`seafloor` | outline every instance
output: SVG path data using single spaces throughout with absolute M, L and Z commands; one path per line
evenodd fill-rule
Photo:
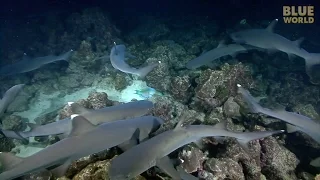
M 236 84 L 241 84 L 255 96 L 264 98 L 261 102 L 264 106 L 275 109 L 284 107 L 288 110 L 298 112 L 314 119 L 319 119 L 319 87 L 310 83 L 305 73 L 302 59 L 296 58 L 292 61 L 283 53 L 268 54 L 264 52 L 254 51 L 236 56 L 235 58 L 227 57 L 214 61 L 209 67 L 203 67 L 196 70 L 185 69 L 185 64 L 202 53 L 216 47 L 219 41 L 230 32 L 250 27 L 265 27 L 265 23 L 255 24 L 235 24 L 234 29 L 223 29 L 214 22 L 201 18 L 189 22 L 186 16 L 178 22 L 167 18 L 143 17 L 140 25 L 134 30 L 130 31 L 117 28 L 104 12 L 96 7 L 61 19 L 53 15 L 43 19 L 31 18 L 17 29 L 3 23 L 0 35 L 3 43 L 0 49 L 0 58 L 2 63 L 11 63 L 21 58 L 24 52 L 31 56 L 43 56 L 53 53 L 57 54 L 71 49 L 75 52 L 68 64 L 61 62 L 49 64 L 37 70 L 1 79 L 0 91 L 4 92 L 14 85 L 22 83 L 26 85 L 22 93 L 10 106 L 1 120 L 3 129 L 26 130 L 26 122 L 44 124 L 69 116 L 71 112 L 65 104 L 70 101 L 78 102 L 89 108 L 96 109 L 117 104 L 121 102 L 128 102 L 134 99 L 141 100 L 144 96 L 136 94 L 136 90 L 144 90 L 149 86 L 161 93 L 148 98 L 156 104 L 152 114 L 163 118 L 166 122 L 160 131 L 172 128 L 182 113 L 186 113 L 193 123 L 214 124 L 220 120 L 227 120 L 229 130 L 241 132 L 277 129 L 285 129 L 285 124 L 280 121 L 249 113 L 242 106 L 242 102 L 236 92 Z M 230 139 L 221 144 L 210 138 L 206 140 L 209 148 L 202 150 L 190 144 L 172 155 L 184 160 L 182 166 L 188 172 L 201 176 L 207 180 L 219 179 L 248 180 L 266 179 L 271 180 L 313 180 L 319 170 L 309 165 L 310 160 L 319 156 L 320 145 L 302 133 L 284 134 L 251 142 L 250 155 L 243 151 L 235 141 Z M 104 152 L 80 159 L 71 166 L 65 177 L 59 179 L 87 180 L 92 179 L 109 179 L 106 175 L 110 160 L 118 151 L 113 148 Z M 108 54 L 114 42 L 125 44 L 131 53 L 138 58 L 128 60 L 129 64 L 135 67 L 143 66 L 149 63 L 161 61 L 160 65 L 156 68 L 143 80 L 116 70 L 112 67 L 108 58 L 104 59 L 98 58 Z M 19 141 L 0 137 L 0 151 L 12 151 L 23 158 L 44 148 L 37 145 L 24 145 Z M 154 167 L 138 179 L 171 179 Z M 44 172 L 28 175 L 24 179 L 49 179 L 50 174 Z M 40 141 L 43 145 L 55 142 L 55 137 L 35 138 L 34 142 Z M 289 39 L 296 39 L 295 31 L 284 35 Z

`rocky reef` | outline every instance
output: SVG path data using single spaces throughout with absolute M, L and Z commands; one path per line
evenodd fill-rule
M 114 41 L 127 43 L 128 50 L 137 57 L 126 61 L 132 66 L 137 68 L 155 62 L 161 63 L 143 79 L 147 85 L 162 93 L 149 99 L 155 103 L 150 114 L 161 118 L 166 122 L 152 137 L 174 127 L 183 113 L 186 118 L 186 124 L 204 124 L 213 125 L 226 120 L 228 130 L 237 132 L 285 129 L 285 123 L 257 114 L 250 113 L 244 102 L 237 93 L 237 84 L 240 84 L 257 97 L 261 97 L 261 104 L 269 108 L 284 107 L 289 110 L 305 115 L 313 119 L 320 119 L 319 112 L 320 88 L 305 82 L 302 71 L 293 72 L 289 70 L 295 69 L 299 70 L 298 64 L 288 62 L 288 68 L 277 69 L 273 67 L 275 63 L 283 62 L 284 58 L 283 54 L 267 57 L 259 52 L 250 53 L 233 58 L 223 58 L 208 67 L 202 67 L 196 70 L 186 70 L 185 63 L 215 46 L 225 33 L 219 34 L 217 25 L 201 20 L 199 27 L 187 21 L 174 25 L 161 19 L 148 19 L 148 23 L 142 25 L 128 34 L 122 35 L 104 12 L 96 7 L 72 14 L 61 22 L 57 19 L 48 19 L 41 29 L 48 44 L 41 44 L 38 36 L 26 50 L 11 40 L 1 58 L 13 62 L 21 56 L 23 51 L 33 54 L 55 53 L 68 49 L 74 49 L 74 54 L 67 65 L 56 65 L 45 67 L 23 75 L 3 79 L 6 83 L 0 90 L 4 91 L 13 84 L 26 83 L 25 93 L 20 96 L 9 107 L 6 113 L 1 119 L 2 129 L 23 130 L 27 127 L 22 113 L 30 108 L 30 104 L 40 101 L 43 95 L 52 95 L 52 99 L 69 97 L 72 93 L 86 89 L 91 89 L 86 98 L 71 97 L 79 104 L 89 109 L 97 109 L 122 103 L 112 99 L 111 93 L 97 91 L 111 87 L 120 93 L 130 85 L 136 78 L 116 70 L 111 66 L 107 55 Z M 172 156 L 185 171 L 206 180 L 257 180 L 261 179 L 280 180 L 312 180 L 319 172 L 308 164 L 310 160 L 319 156 L 320 145 L 304 134 L 298 132 L 256 140 L 250 143 L 249 152 L 245 151 L 234 139 L 204 138 L 202 147 L 198 144 L 190 144 L 176 151 Z M 70 166 L 66 175 L 58 180 L 94 180 L 98 179 L 107 180 L 110 163 L 120 152 L 116 147 L 79 159 Z M 66 118 L 73 114 L 69 106 L 51 104 L 56 109 L 48 108 L 51 112 L 45 112 L 34 119 L 35 123 L 41 125 Z M 152 169 L 135 179 L 139 180 L 170 179 L 156 168 Z M 10 151 L 16 146 L 21 146 L 22 142 L 9 139 L 0 134 L 0 151 Z M 51 174 L 45 171 L 28 175 L 23 179 L 48 179 L 53 178 Z M 19 43 L 24 44 L 36 35 L 32 34 Z M 11 46 L 17 47 L 15 51 L 7 48 Z M 56 28 L 52 28 L 52 23 L 56 23 Z M 193 28 L 187 31 L 185 26 Z M 9 34 L 22 32 L 16 31 Z M 39 22 L 33 22 L 35 26 Z

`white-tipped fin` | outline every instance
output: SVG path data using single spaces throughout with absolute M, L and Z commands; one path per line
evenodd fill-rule
M 75 102 L 67 102 L 68 106 L 70 106 Z
M 272 32 L 274 31 L 274 28 L 278 21 L 278 19 L 276 19 L 272 21 L 266 29 L 267 31 Z
M 23 160 L 23 158 L 15 156 L 13 153 L 7 152 L 1 152 L 0 155 L 0 160 L 2 167 L 4 171 L 10 170 L 12 168 L 17 164 L 21 163 Z
M 73 119 L 78 116 L 80 115 L 78 114 L 73 114 L 69 117 L 72 119 Z

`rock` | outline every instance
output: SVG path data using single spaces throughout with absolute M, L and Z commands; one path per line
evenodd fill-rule
M 92 105 L 90 106 L 94 109 L 99 109 L 103 108 L 107 106 L 112 106 L 113 104 L 113 102 L 112 101 L 108 99 L 108 95 L 106 93 L 102 92 L 90 92 L 89 97 L 88 95 L 87 101 Z
M 5 116 L 2 120 L 2 128 L 6 130 L 21 131 L 22 131 L 26 128 L 26 124 L 24 123 L 23 122 L 21 117 L 16 115 L 8 115 L 10 116 Z
M 252 84 L 253 82 L 249 69 L 249 68 L 240 63 L 233 66 L 227 64 L 222 67 L 222 70 L 213 70 L 209 69 L 202 71 L 198 79 L 196 79 L 197 85 L 195 89 L 195 97 L 194 102 L 192 106 L 202 109 L 206 110 L 210 110 L 215 107 L 221 106 L 227 100 L 230 95 L 236 95 L 236 84 L 240 84 L 246 87 Z
M 58 115 L 58 110 L 57 110 L 50 112 L 42 115 L 36 118 L 34 119 L 36 120 L 34 120 L 37 124 L 42 125 L 54 122 L 56 121 L 57 113 Z
M 173 78 L 172 77 L 170 88 L 171 86 L 170 91 L 174 98 L 180 102 L 185 103 L 189 101 L 191 96 L 189 89 L 191 86 L 191 84 L 189 76 L 178 76 Z
M 191 173 L 196 172 L 203 169 L 202 165 L 203 163 L 207 158 L 207 154 L 204 153 L 198 148 L 188 145 L 189 146 L 185 146 L 181 152 L 180 151 L 178 157 L 181 162 L 181 165 L 184 170 L 188 173 Z
M 313 106 L 314 105 L 309 104 L 303 105 L 304 104 L 299 104 L 293 108 L 293 111 L 297 113 L 301 114 L 310 118 L 314 120 L 316 120 L 320 119 L 319 116 L 320 118 L 319 114 L 318 114 Z M 320 124 L 320 121 L 319 122 Z
M 218 158 L 220 159 L 213 158 L 209 158 L 205 163 L 205 169 L 210 172 L 212 173 L 213 177 L 211 176 L 210 178 L 206 178 L 206 180 L 223 179 L 246 180 L 245 179 L 245 178 L 242 167 L 235 161 L 233 159 L 227 158 Z
M 117 73 L 115 76 L 114 80 L 115 88 L 117 91 L 121 91 L 126 88 L 129 84 L 129 83 L 126 78 L 126 74 L 121 74 Z
M 226 117 L 231 117 L 229 118 L 235 117 L 239 117 L 241 116 L 240 111 L 240 106 L 235 102 L 233 97 L 229 97 L 227 101 L 224 103 L 223 107 L 224 115 L 225 113 Z
M 284 147 L 280 145 L 279 144 L 274 138 L 270 137 L 268 137 L 261 141 L 262 156 L 261 157 L 262 173 L 269 179 L 277 179 L 292 180 L 296 180 L 298 179 L 295 173 L 295 169 L 296 169 L 299 162 L 295 154 L 294 154 Z

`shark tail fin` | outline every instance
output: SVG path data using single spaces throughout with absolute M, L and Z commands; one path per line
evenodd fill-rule
M 250 153 L 248 143 L 253 140 L 261 139 L 266 137 L 285 132 L 284 130 L 278 130 L 276 131 L 267 131 L 255 132 L 251 132 L 239 133 L 239 135 L 237 139 L 237 141 L 242 148 L 247 152 Z
M 314 74 L 312 73 L 317 71 L 313 71 L 313 66 L 318 65 L 320 65 L 320 53 L 310 53 L 310 56 L 307 58 L 305 60 L 306 73 L 309 77 L 310 78 L 310 82 L 314 84 L 319 84 L 320 82 L 316 82 L 314 78 L 313 80 L 313 76 Z
M 9 170 L 15 166 L 17 164 L 21 163 L 23 160 L 23 158 L 15 156 L 13 153 L 7 152 L 1 152 L 0 155 L 0 161 L 4 170 L 5 171 Z
M 142 78 L 146 78 L 144 77 L 156 67 L 160 64 L 160 62 L 158 63 L 154 63 L 142 68 L 138 69 L 138 70 L 137 74 Z
M 6 137 L 9 138 L 17 139 L 21 140 L 23 144 L 28 144 L 29 142 L 27 138 L 23 137 L 23 135 L 22 135 L 24 132 L 15 131 L 7 130 L 0 129 L 0 134 L 1 134 Z

